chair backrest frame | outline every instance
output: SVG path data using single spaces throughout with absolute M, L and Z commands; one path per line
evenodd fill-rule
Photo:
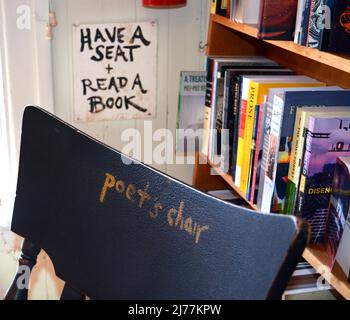
M 12 230 L 46 251 L 53 262 L 57 275 L 82 293 L 94 299 L 279 299 L 308 241 L 308 224 L 294 217 L 270 214 L 260 214 L 214 198 L 139 162 L 128 164 L 132 159 L 90 137 L 40 108 L 28 106 L 24 112 L 17 193 L 12 224 Z

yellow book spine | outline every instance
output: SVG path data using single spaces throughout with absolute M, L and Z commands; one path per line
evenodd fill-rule
M 298 160 L 302 152 L 301 148 L 303 139 L 302 140 L 304 126 L 305 124 L 305 117 L 306 113 L 300 110 L 297 110 L 294 129 L 293 134 L 293 140 L 291 152 L 290 164 L 288 174 L 288 180 L 289 180 L 294 183 L 298 183 L 297 179 L 299 179 L 299 175 L 297 175 L 298 167 L 299 167 Z
M 211 4 L 210 13 L 212 14 L 216 14 L 216 9 L 217 1 L 215 0 L 211 0 Z
M 254 81 L 250 82 L 249 93 L 248 97 L 246 114 L 244 136 L 244 143 L 243 152 L 242 171 L 240 179 L 240 188 L 242 192 L 247 193 L 250 167 L 250 160 L 251 154 L 253 129 L 254 125 L 255 107 L 258 103 L 259 93 L 259 84 Z

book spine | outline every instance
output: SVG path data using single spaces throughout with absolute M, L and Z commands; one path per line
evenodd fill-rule
M 239 135 L 239 131 L 241 112 L 241 107 L 240 109 L 241 103 L 240 99 L 241 95 L 241 78 L 238 77 L 235 82 L 234 87 L 234 95 L 233 112 L 233 116 L 232 139 L 232 145 L 231 160 L 230 167 L 232 175 L 233 181 L 235 181 L 235 177 L 237 160 L 238 145 Z
M 328 51 L 332 52 L 345 53 L 350 52 L 350 2 L 349 0 L 345 0 L 341 1 L 337 0 L 334 9 L 332 28 L 330 33 L 329 46 Z
M 270 141 L 270 134 L 272 114 L 272 105 L 267 103 L 265 107 L 267 110 L 265 118 L 265 123 L 263 135 L 263 148 L 259 178 L 259 184 L 257 196 L 257 202 L 256 202 L 259 209 L 261 210 L 262 203 L 263 199 L 263 190 L 265 179 L 265 173 L 267 169 L 268 161 L 268 157 L 269 151 L 268 149 Z
M 246 81 L 246 82 L 242 84 L 241 93 L 241 99 L 240 116 L 239 129 L 237 149 L 237 154 L 235 178 L 235 182 L 236 186 L 240 188 L 241 177 L 242 171 L 242 165 L 244 158 L 244 144 L 245 146 L 244 136 L 246 121 L 247 103 L 248 105 L 248 95 L 246 95 L 246 92 L 249 92 L 249 81 Z
M 240 188 L 243 193 L 247 194 L 248 182 L 250 160 L 251 156 L 252 144 L 252 140 L 254 123 L 255 111 L 255 107 L 258 103 L 259 89 L 259 85 L 255 82 L 251 81 L 250 84 L 248 97 L 247 104 L 245 124 L 244 135 L 244 143 L 242 151 L 243 158 L 241 169 Z
M 305 4 L 306 0 L 299 0 L 298 2 L 297 13 L 296 22 L 296 26 L 294 36 L 294 41 L 297 45 L 299 43 L 301 35 L 302 29 L 302 21 L 303 13 L 305 6 Z
M 271 211 L 272 202 L 275 185 L 278 162 L 279 148 L 281 127 L 283 111 L 284 104 L 284 100 L 279 97 L 275 96 L 273 102 L 272 107 L 270 127 L 270 136 L 268 140 L 266 140 L 266 147 L 264 144 L 264 152 L 266 155 L 267 160 L 262 193 L 262 197 L 260 206 L 261 212 L 270 213 Z
M 212 14 L 216 14 L 217 0 L 211 0 L 210 13 Z
M 253 168 L 252 177 L 251 196 L 250 201 L 255 204 L 256 183 L 258 183 L 257 179 L 258 177 L 258 165 L 259 157 L 261 146 L 261 139 L 263 122 L 264 110 L 266 110 L 265 105 L 266 104 L 261 104 L 259 110 L 258 121 L 258 125 L 256 138 L 254 156 Z
M 286 200 L 284 214 L 293 214 L 294 212 L 298 186 L 299 182 L 300 173 L 303 154 L 304 142 L 306 131 L 304 128 L 306 120 L 306 113 L 298 109 L 296 116 L 293 138 L 291 157 L 290 166 L 289 166 L 287 187 L 286 196 Z
M 302 24 L 302 28 L 300 42 L 299 44 L 305 46 L 306 46 L 307 42 L 309 25 L 310 17 L 311 1 L 313 0 L 306 0 L 305 6 L 303 14 Z
M 248 180 L 247 197 L 248 201 L 252 201 L 251 197 L 252 195 L 253 187 L 252 189 L 253 175 L 254 168 L 255 154 L 257 138 L 258 124 L 258 123 L 260 112 L 260 105 L 256 105 L 255 107 L 254 120 L 254 124 L 252 142 L 251 154 L 249 164 L 249 173 Z
M 224 82 L 225 82 L 224 87 L 223 106 L 222 123 L 221 146 L 221 158 L 220 169 L 226 174 L 229 170 L 229 164 L 230 146 L 229 135 L 226 130 L 229 130 L 230 114 L 229 116 L 230 94 L 230 82 L 229 72 L 226 72 Z
M 205 99 L 204 111 L 203 120 L 203 132 L 202 153 L 207 156 L 208 156 L 209 144 L 210 126 L 211 112 L 211 106 L 213 87 L 213 59 L 209 57 L 207 59 L 207 64 L 206 68 L 207 76 L 206 90 Z
M 324 23 L 323 27 L 321 30 L 320 35 L 320 39 L 318 49 L 322 51 L 328 51 L 330 33 L 332 28 L 335 0 L 322 0 L 324 7 L 322 11 L 324 14 L 324 20 L 323 18 Z
M 301 172 L 299 181 L 299 185 L 297 189 L 297 197 L 295 209 L 295 215 L 299 217 L 303 218 L 303 208 L 305 204 L 305 196 L 306 182 L 308 174 L 310 160 L 312 155 L 311 151 L 313 138 L 312 137 L 312 133 L 314 125 L 314 122 L 310 121 L 308 126 L 305 130 L 305 136 L 304 141 L 305 139 L 303 150 L 303 155 L 302 159 Z
M 324 5 L 323 0 L 313 0 L 310 17 L 310 24 L 308 36 L 308 47 L 314 48 L 318 48 L 320 47 L 321 37 L 321 31 L 323 28 L 323 14 L 322 10 L 323 6 Z
M 216 137 L 214 130 L 214 125 L 216 124 L 216 120 L 215 116 L 216 112 L 216 103 L 217 85 L 218 75 L 217 77 L 218 69 L 218 64 L 215 60 L 213 63 L 212 76 L 212 88 L 211 93 L 210 108 L 210 112 L 209 133 L 209 137 L 208 154 L 208 158 L 213 161 L 213 147 L 217 144 L 212 141 L 215 141 Z

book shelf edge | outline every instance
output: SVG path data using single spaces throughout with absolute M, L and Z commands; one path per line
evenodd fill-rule
M 296 54 L 301 57 L 315 61 L 332 68 L 349 73 L 350 73 L 350 55 L 345 57 L 334 54 L 328 52 L 324 52 L 316 49 L 303 46 L 297 44 L 292 41 L 268 40 L 263 40 L 259 39 L 257 35 L 258 31 L 256 26 L 239 23 L 232 21 L 228 18 L 217 15 L 211 14 L 210 18 L 212 23 L 216 23 L 238 32 L 243 34 L 254 38 L 258 41 L 260 41 L 263 43 L 267 43 L 273 46 Z

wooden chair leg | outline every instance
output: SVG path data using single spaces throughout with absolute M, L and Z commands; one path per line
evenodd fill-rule
M 86 296 L 73 288 L 66 283 L 64 286 L 61 296 L 60 300 L 86 300 Z
M 29 279 L 31 272 L 37 261 L 37 257 L 42 249 L 36 245 L 25 238 L 22 244 L 22 249 L 20 257 L 18 261 L 18 265 L 17 272 L 12 283 L 5 296 L 4 300 L 28 300 L 28 293 Z

